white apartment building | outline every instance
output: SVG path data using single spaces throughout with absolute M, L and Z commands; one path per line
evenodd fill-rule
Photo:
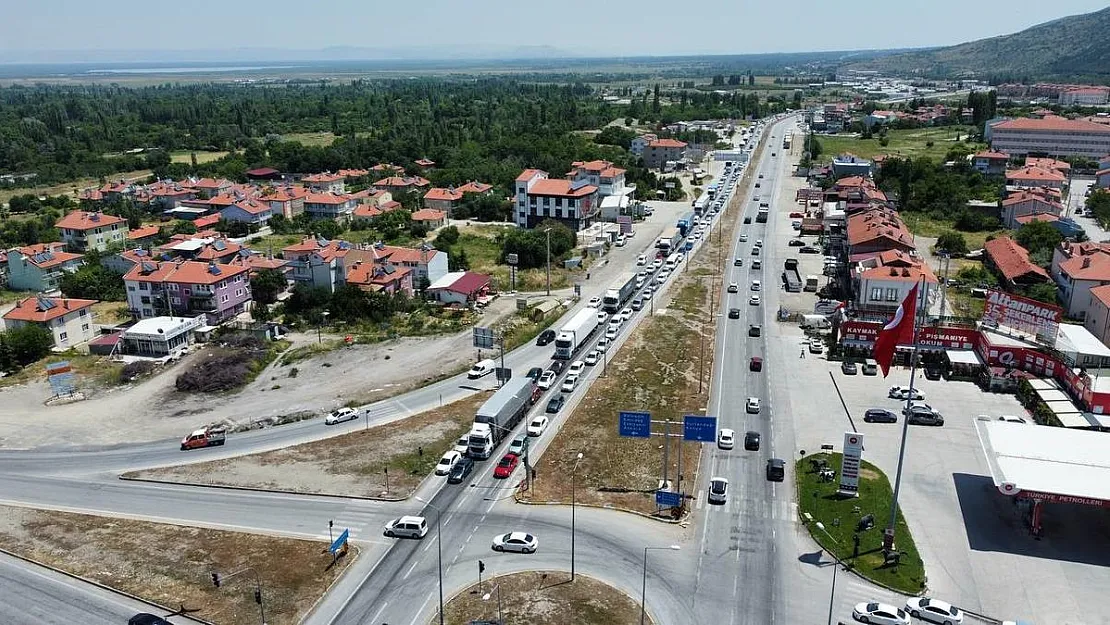
M 997 122 L 990 126 L 991 150 L 1011 155 L 1044 154 L 1055 156 L 1082 156 L 1096 159 L 1110 153 L 1110 126 L 1083 120 L 1074 120 L 1053 116 L 1049 116 L 1042 119 L 1020 118 Z
M 577 232 L 589 226 L 598 215 L 600 210 L 598 188 L 584 180 L 576 181 L 561 179 L 550 179 L 547 172 L 535 169 L 528 169 L 518 176 L 514 184 L 514 220 L 521 228 L 533 228 L 546 219 L 553 219 L 567 225 L 572 231 Z

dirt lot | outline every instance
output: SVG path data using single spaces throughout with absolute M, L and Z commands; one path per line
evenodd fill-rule
M 258 608 L 254 601 L 254 579 L 248 573 L 226 581 L 218 589 L 213 586 L 210 575 L 213 570 L 224 575 L 251 566 L 260 573 L 267 619 L 269 625 L 295 625 L 356 555 L 354 549 L 333 568 L 331 555 L 323 553 L 326 543 L 246 534 L 15 507 L 0 507 L 0 544 L 9 551 L 170 607 L 204 608 L 193 615 L 218 624 L 235 625 L 258 622 Z
M 376 497 L 407 497 L 433 469 L 441 455 L 452 447 L 454 442 L 468 431 L 477 409 L 491 393 L 482 392 L 460 401 L 396 422 L 331 438 L 264 453 L 183 466 L 162 468 L 131 473 L 126 476 L 186 482 L 288 490 L 305 493 Z
M 464 590 L 449 601 L 444 608 L 445 622 L 451 625 L 465 625 L 473 620 L 494 621 L 498 619 L 498 591 L 500 592 L 501 620 L 505 623 L 526 623 L 530 625 L 635 625 L 640 623 L 640 608 L 637 600 L 593 578 L 577 574 L 575 582 L 569 582 L 566 573 L 560 572 L 531 571 L 493 578 L 484 582 L 481 589 L 476 585 Z M 493 595 L 487 600 L 482 600 L 485 595 Z M 645 622 L 653 623 L 649 616 Z

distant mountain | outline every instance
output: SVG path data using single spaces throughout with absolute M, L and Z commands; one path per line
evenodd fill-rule
M 845 66 L 846 69 L 877 70 L 885 73 L 914 74 L 937 77 L 988 77 L 992 76 L 1039 79 L 1110 81 L 1110 7 L 1096 12 L 1067 17 L 1037 25 L 1016 33 L 979 40 L 953 46 L 887 56 Z

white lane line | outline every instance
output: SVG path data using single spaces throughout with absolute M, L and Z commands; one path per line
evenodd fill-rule
M 419 621 L 424 610 L 427 606 L 431 599 L 431 594 L 425 601 L 421 606 L 410 623 L 410 625 L 415 625 Z
M 442 526 L 447 526 L 453 518 L 453 515 L 449 515 L 446 520 L 443 521 Z
M 704 501 L 703 496 L 704 492 L 703 490 L 699 490 L 697 494 L 696 509 L 701 511 Z
M 417 566 L 418 562 L 414 562 L 410 567 L 403 577 L 403 579 L 407 580 L 415 568 Z
M 384 611 L 388 605 L 388 600 L 382 604 L 382 606 L 375 614 L 369 621 L 373 623 L 378 622 L 378 618 Z

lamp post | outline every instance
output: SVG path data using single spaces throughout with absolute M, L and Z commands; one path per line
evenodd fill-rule
M 646 589 L 647 567 L 647 555 L 649 550 L 673 550 L 677 551 L 682 548 L 678 545 L 672 545 L 665 547 L 644 547 L 643 572 L 641 607 L 641 614 L 640 625 L 644 625 L 646 618 Z
M 322 343 L 321 330 L 322 326 L 326 323 L 326 319 L 330 313 L 327 311 L 323 311 L 321 314 L 321 321 L 317 328 L 318 340 L 318 344 Z
M 571 545 L 571 581 L 575 580 L 575 544 L 576 498 L 576 472 L 579 464 L 584 455 L 579 451 L 572 469 L 572 522 Z
M 437 512 L 437 535 L 438 569 L 439 593 L 439 621 L 440 625 L 444 625 L 444 609 L 443 586 L 442 544 L 441 523 L 442 510 L 430 502 L 419 497 L 414 498 Z
M 550 234 L 551 228 L 546 228 L 542 231 L 546 234 L 546 293 L 549 297 L 551 293 L 550 261 Z
M 834 557 L 834 567 L 832 581 L 830 591 L 828 617 L 828 625 L 832 625 L 833 619 L 835 588 L 837 571 L 841 564 L 839 557 L 830 549 L 828 553 Z M 826 529 L 823 523 L 817 521 L 816 527 L 823 532 L 832 540 L 834 544 L 840 544 Z
M 496 592 L 498 611 L 498 625 L 505 625 L 503 614 L 501 596 L 499 588 L 499 584 L 495 584 L 493 588 L 487 593 L 482 596 L 482 601 L 488 601 L 491 597 L 492 593 Z

